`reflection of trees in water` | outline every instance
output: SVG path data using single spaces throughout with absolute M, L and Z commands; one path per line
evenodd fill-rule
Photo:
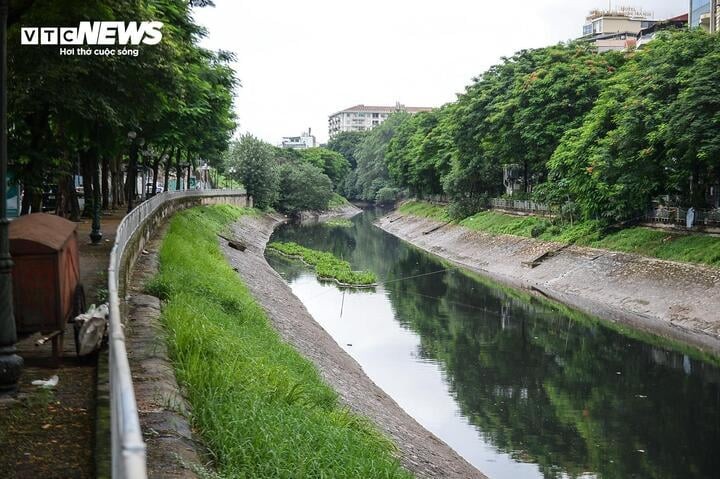
M 390 288 L 392 304 L 401 322 L 421 335 L 422 354 L 440 361 L 446 371 L 451 388 L 463 412 L 491 443 L 520 460 L 538 463 L 545 477 L 577 476 L 590 470 L 606 477 L 707 477 L 720 466 L 716 454 L 708 454 L 703 444 L 720 444 L 720 399 L 716 368 L 623 336 L 599 325 L 584 325 L 537 302 L 520 300 L 483 285 L 456 270 L 431 277 L 400 283 Z M 396 263 L 399 271 L 423 260 L 410 255 Z M 687 375 L 689 362 L 698 374 Z
M 590 470 L 608 478 L 641 477 L 711 477 L 720 466 L 720 456 L 714 452 L 720 442 L 720 372 L 714 367 L 646 343 L 624 337 L 580 315 L 571 318 L 540 301 L 519 299 L 456 270 L 400 281 L 395 280 L 447 268 L 441 262 L 372 226 L 373 214 L 353 218 L 353 228 L 329 228 L 322 226 L 281 230 L 281 239 L 328 251 L 351 262 L 355 269 L 371 269 L 385 282 L 397 320 L 421 336 L 421 356 L 437 360 L 444 370 L 451 390 L 464 414 L 492 444 L 520 460 L 537 463 L 546 477 L 577 476 Z

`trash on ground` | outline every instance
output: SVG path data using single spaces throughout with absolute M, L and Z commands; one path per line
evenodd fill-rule
M 53 375 L 53 376 L 46 380 L 34 380 L 31 384 L 39 387 L 46 388 L 51 388 L 55 387 L 58 383 L 59 379 L 58 375 Z
M 109 311 L 107 302 L 99 306 L 91 305 L 89 310 L 75 318 L 76 327 L 79 328 L 77 340 L 78 344 L 78 355 L 83 356 L 88 355 L 100 348 L 107 331 L 108 319 Z

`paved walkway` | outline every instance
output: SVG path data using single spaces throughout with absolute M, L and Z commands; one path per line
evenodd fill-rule
M 0 400 L 0 478 L 95 478 L 95 436 L 97 355 L 82 359 L 76 356 L 72 325 L 66 328 L 63 359 L 58 366 L 52 358 L 50 341 L 41 347 L 34 346 L 39 334 L 21 338 L 17 347 L 25 362 L 17 398 Z M 116 211 L 102 218 L 103 241 L 98 245 L 91 245 L 89 241 L 91 222 L 85 219 L 78 224 L 81 281 L 85 288 L 87 304 L 97 303 L 99 299 L 105 302 L 106 290 L 106 270 L 117 227 L 125 211 Z M 31 384 L 32 380 L 49 378 L 54 375 L 59 377 L 58 385 L 51 390 L 41 390 Z

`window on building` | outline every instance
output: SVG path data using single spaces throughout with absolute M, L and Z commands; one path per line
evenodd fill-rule
M 373 113 L 372 116 L 374 118 L 379 118 L 379 113 Z
M 379 124 L 379 120 L 373 120 L 372 122 L 373 126 L 375 126 Z

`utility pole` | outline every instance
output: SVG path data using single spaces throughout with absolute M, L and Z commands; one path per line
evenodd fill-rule
M 0 395 L 14 392 L 17 388 L 17 384 L 23 367 L 23 359 L 16 354 L 17 335 L 13 309 L 12 284 L 12 268 L 13 264 L 9 249 L 9 221 L 7 217 L 7 166 L 8 162 L 7 151 L 7 36 L 8 0 L 0 0 Z

